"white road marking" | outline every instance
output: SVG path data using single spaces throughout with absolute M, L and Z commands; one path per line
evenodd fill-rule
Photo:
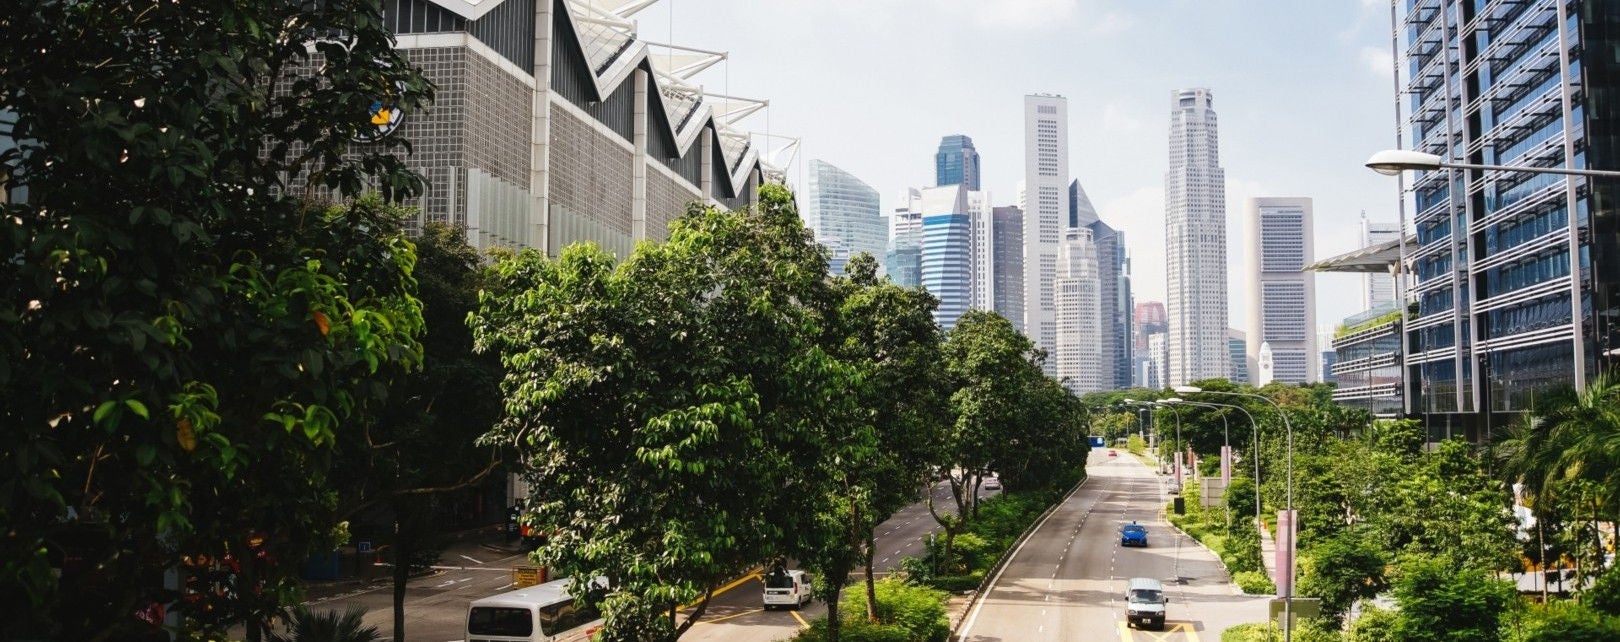
M 484 562 L 469 556 L 463 554 L 458 556 L 464 559 L 471 561 L 476 564 L 482 565 L 486 563 Z

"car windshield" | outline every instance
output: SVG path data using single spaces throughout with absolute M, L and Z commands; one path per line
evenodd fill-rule
M 1145 527 L 1138 525 L 1132 524 L 1130 525 L 1126 525 L 1122 527 L 1123 532 L 1129 534 L 1136 534 L 1145 533 Z
M 1145 603 L 1159 603 L 1162 599 L 1162 595 L 1161 591 L 1146 589 L 1140 589 L 1131 591 L 1131 601 Z

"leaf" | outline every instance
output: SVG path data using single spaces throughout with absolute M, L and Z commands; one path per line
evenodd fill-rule
M 153 462 L 157 453 L 155 448 L 151 445 L 143 444 L 136 449 L 136 461 L 142 467 L 149 467 Z
M 176 424 L 176 438 L 179 445 L 184 452 L 192 452 L 196 446 L 196 438 L 191 421 L 186 417 L 181 417 Z
M 99 405 L 93 414 L 93 422 L 97 424 L 103 423 L 106 419 L 118 405 L 118 401 L 110 400 L 104 402 Z
M 322 336 L 327 336 L 330 328 L 330 322 L 327 316 L 322 311 L 316 310 L 312 312 L 313 319 L 319 331 Z
M 149 411 L 143 403 L 135 399 L 128 399 L 124 401 L 124 405 L 137 415 L 143 419 L 150 419 Z

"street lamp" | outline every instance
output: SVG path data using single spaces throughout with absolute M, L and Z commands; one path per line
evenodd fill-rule
M 1181 421 L 1179 414 L 1179 409 L 1175 408 L 1174 404 L 1183 401 L 1178 398 L 1172 397 L 1154 403 L 1159 406 L 1171 409 L 1176 418 L 1176 448 L 1174 460 L 1175 466 L 1175 472 L 1176 490 L 1179 495 L 1183 489 L 1183 471 L 1182 458 L 1184 446 L 1180 435 Z
M 1183 401 L 1182 404 L 1213 408 L 1226 408 L 1235 409 L 1243 413 L 1249 420 L 1251 424 L 1251 433 L 1254 442 L 1254 446 L 1251 455 L 1254 460 L 1255 470 L 1255 501 L 1256 515 L 1257 521 L 1261 514 L 1261 502 L 1259 490 L 1260 486 L 1260 463 L 1258 433 L 1258 425 L 1251 413 L 1240 405 L 1205 402 Z M 1225 437 L 1228 449 L 1230 448 L 1229 437 L 1229 423 Z M 1228 475 L 1223 482 L 1229 485 L 1230 479 Z M 1228 507 L 1229 521 L 1230 523 L 1230 507 Z M 1227 419 L 1223 414 L 1223 423 Z
M 1545 173 L 1597 177 L 1620 178 L 1620 171 L 1580 169 L 1574 168 L 1530 166 L 1511 166 L 1459 163 L 1444 160 L 1438 155 L 1410 150 L 1383 150 L 1372 155 L 1365 163 L 1367 167 L 1381 174 L 1395 176 L 1406 170 L 1427 171 L 1442 169 L 1465 169 L 1533 173 Z
M 1176 393 L 1187 394 L 1197 393 L 1256 398 L 1272 405 L 1282 419 L 1286 429 L 1286 493 L 1285 512 L 1288 517 L 1287 554 L 1286 583 L 1283 591 L 1284 609 L 1284 621 L 1283 625 L 1285 642 L 1291 642 L 1291 600 L 1294 588 L 1294 572 L 1296 549 L 1297 516 L 1294 512 L 1293 501 L 1293 453 L 1291 424 L 1282 408 L 1273 400 L 1262 395 L 1248 393 L 1221 391 L 1205 391 L 1197 386 L 1173 386 Z M 1279 519 L 1279 534 L 1283 532 Z

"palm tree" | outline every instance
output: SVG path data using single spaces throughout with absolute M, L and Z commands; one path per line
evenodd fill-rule
M 364 626 L 363 619 L 367 609 L 360 607 L 349 607 L 341 615 L 334 611 L 314 611 L 300 604 L 286 614 L 287 631 L 283 633 L 273 633 L 269 635 L 270 642 L 377 642 L 383 637 L 375 626 Z

